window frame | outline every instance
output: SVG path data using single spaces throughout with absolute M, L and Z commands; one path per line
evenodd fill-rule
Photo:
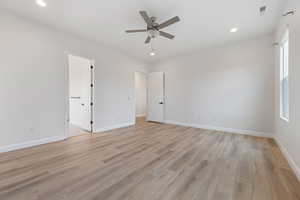
M 290 92 L 289 85 L 289 81 L 290 75 L 289 71 L 290 57 L 290 49 L 289 34 L 289 30 L 286 30 L 281 40 L 280 45 L 280 53 L 279 51 L 280 57 L 280 78 L 279 82 L 280 86 L 280 118 L 285 121 L 288 122 L 290 121 L 290 97 L 289 90 Z M 286 87 L 285 87 L 287 91 L 284 91 L 284 79 L 287 77 Z M 287 49 L 287 56 L 285 55 L 286 51 L 286 47 Z M 285 93 L 288 96 L 284 96 Z M 284 104 L 286 103 L 287 105 Z

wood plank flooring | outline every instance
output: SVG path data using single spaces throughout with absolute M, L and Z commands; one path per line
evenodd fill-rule
M 300 200 L 300 185 L 274 141 L 270 139 L 260 138 L 178 126 L 143 122 L 139 120 L 136 126 L 116 130 L 91 136 L 87 135 L 79 136 L 64 141 L 13 152 L 0 154 L 0 200 L 6 200 Z

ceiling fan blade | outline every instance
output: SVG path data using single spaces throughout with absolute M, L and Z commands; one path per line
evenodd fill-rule
M 151 41 L 151 37 L 149 36 L 148 36 L 145 41 L 145 44 L 147 44 Z
M 173 39 L 175 36 L 171 34 L 161 31 L 159 31 L 160 36 L 161 36 L 165 37 L 169 39 Z
M 171 19 L 166 21 L 158 26 L 159 29 L 161 29 L 173 24 L 180 21 L 180 18 L 177 16 L 172 18 Z
M 140 11 L 140 14 L 143 18 L 147 24 L 147 26 L 151 28 L 152 26 L 152 21 L 148 15 L 146 11 Z
M 126 33 L 130 33 L 143 32 L 147 32 L 147 30 L 145 29 L 139 29 L 135 30 L 126 30 Z

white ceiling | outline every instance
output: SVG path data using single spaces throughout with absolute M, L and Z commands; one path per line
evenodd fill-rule
M 39 7 L 35 4 L 35 0 L 1 0 L 0 5 L 16 13 L 65 31 L 70 32 L 85 38 L 120 49 L 128 54 L 145 61 L 151 62 L 168 57 L 193 51 L 203 48 L 251 38 L 272 32 L 284 6 L 285 0 L 125 0 L 46 0 L 48 6 L 44 8 Z M 163 38 L 155 39 L 154 46 L 157 55 L 153 57 L 149 56 L 149 45 L 145 45 L 146 33 L 125 34 L 124 30 L 128 29 L 145 28 L 145 24 L 138 12 L 140 10 L 145 10 L 152 16 L 156 16 L 159 23 L 177 15 L 181 18 L 180 22 L 165 29 L 165 31 L 176 35 L 173 41 Z M 267 5 L 267 11 L 264 16 L 260 16 L 259 11 L 259 6 Z M 230 33 L 229 30 L 234 27 L 239 27 L 238 33 Z

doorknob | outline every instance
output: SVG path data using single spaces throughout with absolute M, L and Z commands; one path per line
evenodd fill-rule
M 165 104 L 162 102 L 162 101 L 158 103 L 160 104 Z

